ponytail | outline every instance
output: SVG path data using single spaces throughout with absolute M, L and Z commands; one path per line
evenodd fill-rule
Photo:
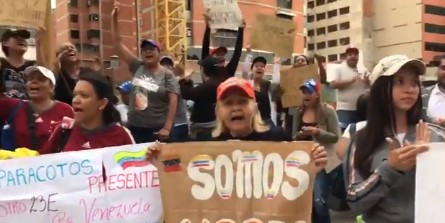
M 112 123 L 117 123 L 115 122 L 122 124 L 121 118 L 120 114 L 113 104 L 112 104 L 110 100 L 105 107 L 103 111 L 103 121 L 105 125 L 108 125 Z

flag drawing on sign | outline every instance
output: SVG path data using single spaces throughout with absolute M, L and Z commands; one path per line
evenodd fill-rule
M 165 160 L 163 161 L 162 162 L 164 166 L 164 172 L 179 172 L 182 170 L 181 165 L 181 161 L 179 156 L 177 155 L 170 155 L 172 156 L 167 156 Z
M 301 165 L 301 161 L 298 158 L 290 157 L 287 160 L 286 158 L 285 165 L 288 167 L 297 167 Z
M 120 151 L 115 154 L 114 157 L 115 162 L 121 166 L 123 170 L 124 170 L 130 167 L 143 167 L 149 165 L 149 163 L 146 159 L 146 153 L 147 149 L 142 149 L 142 150 L 134 152 L 126 151 Z
M 198 155 L 196 156 L 195 156 L 190 160 L 191 166 L 192 167 L 208 167 L 210 164 L 211 157 L 207 155 Z

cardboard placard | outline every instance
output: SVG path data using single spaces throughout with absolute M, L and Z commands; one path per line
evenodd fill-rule
M 313 187 L 313 181 L 315 177 L 315 165 L 311 157 L 312 142 L 262 142 L 227 141 L 223 142 L 210 142 L 171 144 L 162 145 L 158 168 L 161 185 L 161 192 L 164 208 L 164 222 L 193 223 L 246 223 L 250 222 L 281 223 L 302 223 L 311 222 Z
M 283 107 L 287 108 L 300 106 L 302 101 L 302 94 L 299 88 L 304 82 L 306 80 L 310 79 L 314 79 L 320 83 L 320 78 L 318 72 L 318 67 L 316 64 L 312 64 L 306 66 L 294 68 L 289 69 L 280 71 L 281 75 L 280 80 L 280 85 L 284 92 L 281 98 Z
M 256 15 L 256 21 L 251 31 L 251 41 L 250 39 L 251 48 L 273 52 L 280 57 L 291 57 L 293 52 L 295 39 L 297 31 L 296 23 L 292 20 L 277 18 L 276 16 L 272 16 L 261 14 Z
M 238 0 L 203 0 L 206 11 L 207 9 L 207 14 L 210 16 L 211 20 L 209 24 L 212 29 L 222 29 L 237 30 L 242 24 L 242 14 L 238 4 Z
M 45 20 L 47 9 L 47 2 L 50 0 L 0 0 L 0 26 L 12 26 L 30 28 L 39 28 L 44 27 Z

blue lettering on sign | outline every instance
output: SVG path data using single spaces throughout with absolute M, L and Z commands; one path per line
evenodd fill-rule
M 44 182 L 51 181 L 62 178 L 66 176 L 87 175 L 91 175 L 94 170 L 91 164 L 91 160 L 85 159 L 80 162 L 62 163 L 55 165 L 40 166 L 32 168 L 18 168 L 14 170 L 10 170 L 0 169 L 0 187 L 9 187 L 25 185 Z

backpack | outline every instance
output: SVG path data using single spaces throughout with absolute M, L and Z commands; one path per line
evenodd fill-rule
M 329 208 L 334 211 L 341 212 L 350 210 L 346 197 L 347 195 L 347 185 L 345 185 L 345 173 L 347 173 L 344 168 L 343 164 L 340 164 L 335 168 L 328 174 L 329 186 L 328 196 L 327 203 Z M 350 136 L 350 142 L 346 151 L 345 155 L 346 163 L 349 163 L 349 159 L 351 147 L 355 137 L 356 129 L 356 124 L 350 124 L 349 130 Z
M 16 149 L 15 142 L 15 130 L 14 125 L 13 123 L 17 113 L 20 109 L 22 107 L 23 103 L 24 102 L 20 101 L 19 102 L 10 114 L 6 122 L 2 127 L 1 134 L 1 148 L 5 150 L 13 151 Z

